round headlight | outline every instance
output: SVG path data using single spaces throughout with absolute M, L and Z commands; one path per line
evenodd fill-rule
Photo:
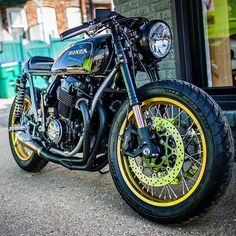
M 169 52 L 171 48 L 172 41 L 171 32 L 169 27 L 168 24 L 163 21 L 159 20 L 153 20 L 155 21 L 151 21 L 143 26 L 138 33 L 139 38 L 138 45 L 143 55 L 146 59 L 150 60 L 150 55 L 152 59 L 154 57 L 156 58 L 154 59 L 160 60 L 166 56 Z
M 149 36 L 149 45 L 151 50 L 155 57 L 160 58 L 162 58 L 166 56 L 170 50 L 171 46 L 171 34 L 168 25 L 163 22 L 156 22 L 158 23 L 154 24 L 150 31 Z

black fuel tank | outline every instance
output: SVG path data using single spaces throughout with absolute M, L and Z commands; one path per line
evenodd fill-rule
M 110 61 L 113 54 L 112 51 L 113 51 L 112 44 L 112 40 L 111 35 L 105 34 L 107 35 L 102 35 L 91 38 L 85 39 L 69 45 L 64 49 L 60 52 L 52 67 L 52 72 L 62 73 L 67 74 L 96 74 L 96 75 L 104 73 Z

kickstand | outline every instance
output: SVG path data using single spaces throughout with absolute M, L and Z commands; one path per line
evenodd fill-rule
M 106 165 L 105 167 L 100 170 L 99 171 L 100 174 L 103 175 L 109 172 L 110 170 L 109 169 L 109 165 Z

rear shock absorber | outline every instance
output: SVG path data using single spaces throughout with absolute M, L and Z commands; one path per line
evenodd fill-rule
M 26 76 L 25 74 L 23 75 L 19 78 L 19 82 L 17 91 L 17 95 L 15 103 L 15 112 L 14 114 L 15 122 L 19 122 L 23 112 L 23 104 L 25 95 L 26 85 L 27 79 L 26 81 Z

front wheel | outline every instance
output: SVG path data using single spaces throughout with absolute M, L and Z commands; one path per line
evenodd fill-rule
M 152 220 L 168 223 L 180 222 L 199 214 L 211 205 L 222 194 L 230 179 L 232 167 L 233 145 L 231 130 L 221 110 L 211 97 L 198 88 L 187 83 L 172 80 L 168 80 L 146 85 L 139 90 L 139 97 L 142 103 L 141 108 L 147 124 L 150 128 L 153 140 L 160 148 L 160 157 L 148 158 L 141 155 L 134 158 L 124 155 L 124 142 L 129 151 L 134 151 L 139 145 L 139 140 L 133 112 L 129 108 L 127 103 L 122 106 L 116 117 L 111 130 L 109 141 L 109 153 L 110 169 L 115 184 L 123 199 L 138 213 Z

